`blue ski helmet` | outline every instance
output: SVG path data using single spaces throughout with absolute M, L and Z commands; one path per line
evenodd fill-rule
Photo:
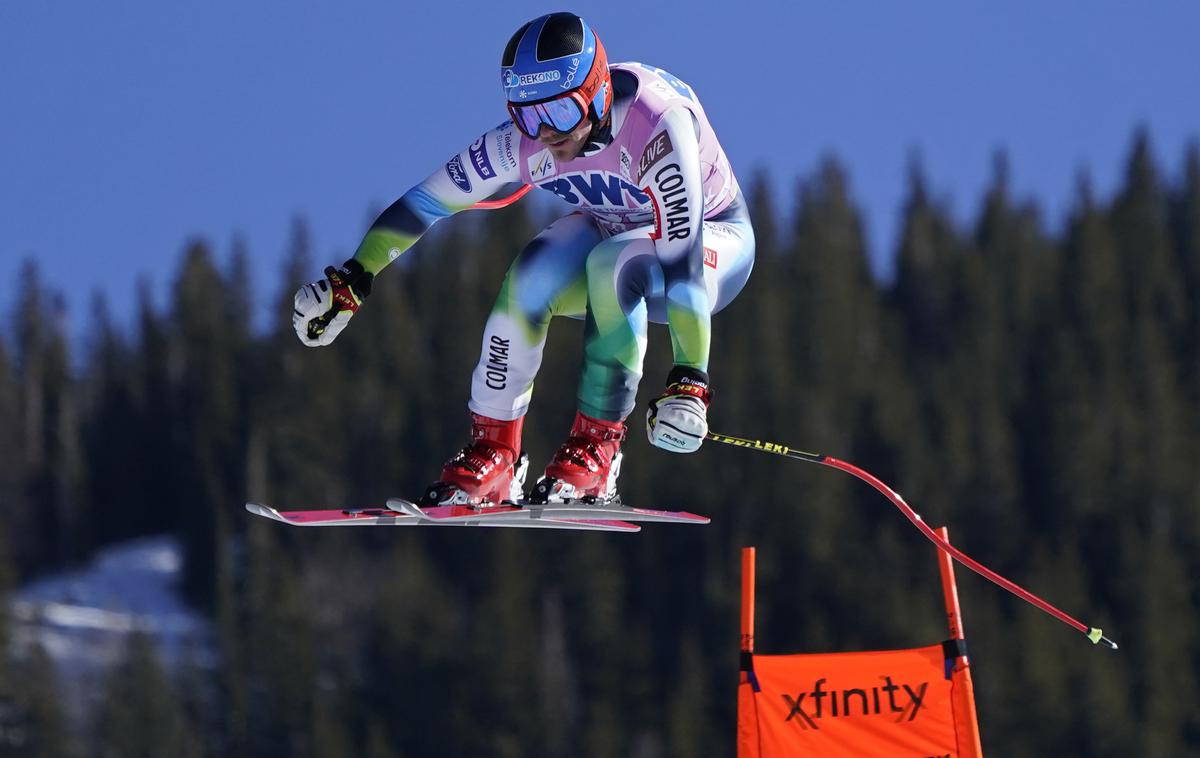
M 559 12 L 541 16 L 525 24 L 512 36 L 503 53 L 501 79 L 514 123 L 529 136 L 536 136 L 539 123 L 545 123 L 559 131 L 569 131 L 589 116 L 598 122 L 608 114 L 612 99 L 612 85 L 606 53 L 597 35 L 583 19 L 573 13 Z

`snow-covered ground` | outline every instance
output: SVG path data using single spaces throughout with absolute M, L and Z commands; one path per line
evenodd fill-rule
M 213 632 L 209 621 L 186 606 L 175 589 L 182 566 L 182 552 L 176 540 L 162 535 L 129 541 L 100 550 L 88 567 L 43 578 L 17 589 L 12 598 L 13 642 L 18 655 L 39 642 L 56 663 L 64 690 L 73 700 L 72 705 L 79 710 L 100 693 L 106 673 L 122 657 L 129 635 L 138 630 L 156 642 L 162 662 L 171 670 L 186 662 L 206 667 L 214 665 Z

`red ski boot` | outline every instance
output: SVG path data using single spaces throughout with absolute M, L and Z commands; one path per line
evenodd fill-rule
M 530 501 L 542 503 L 581 500 L 592 502 L 617 502 L 616 484 L 622 456 L 620 446 L 626 434 L 625 423 L 599 420 L 577 412 L 567 440 L 558 449 L 530 496 Z
M 518 500 L 524 497 L 523 486 L 528 467 L 528 457 L 520 452 L 523 417 L 508 421 L 499 420 L 472 413 L 472 441 L 444 465 L 440 480 L 429 487 L 420 501 L 420 505 L 447 505 L 452 504 L 495 505 L 507 500 Z

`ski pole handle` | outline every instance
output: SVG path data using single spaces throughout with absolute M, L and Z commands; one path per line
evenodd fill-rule
M 309 338 L 313 340 L 318 339 L 328 326 L 331 321 L 338 314 L 339 310 L 336 306 L 331 308 L 323 314 L 312 319 L 308 322 L 307 331 Z

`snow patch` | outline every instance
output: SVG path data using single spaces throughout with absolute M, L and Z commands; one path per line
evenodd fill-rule
M 176 539 L 166 536 L 155 536 L 121 543 L 101 550 L 86 568 L 48 576 L 21 587 L 13 594 L 10 609 L 13 620 L 13 642 L 18 655 L 39 643 L 56 664 L 66 692 L 81 699 L 73 704 L 79 707 L 96 696 L 109 669 L 122 658 L 130 633 L 141 632 L 155 641 L 161 659 L 168 670 L 176 670 L 184 660 L 207 668 L 217 664 L 212 623 L 184 603 L 176 588 L 183 563 L 182 550 Z

